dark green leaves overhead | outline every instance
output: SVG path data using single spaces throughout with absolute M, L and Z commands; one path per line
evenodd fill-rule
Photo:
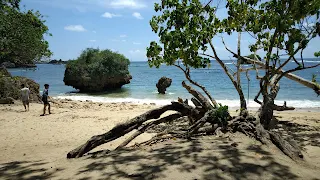
M 12 62 L 18 64 L 28 64 L 40 59 L 44 56 L 49 57 L 51 54 L 48 42 L 44 39 L 44 35 L 52 35 L 48 33 L 48 27 L 44 23 L 43 16 L 37 11 L 30 10 L 24 11 L 19 10 L 19 0 L 1 0 L 0 7 L 0 63 L 7 61 Z
M 208 40 L 211 40 L 216 33 L 218 29 L 217 27 L 220 23 L 215 14 L 215 8 L 208 6 L 204 8 L 202 4 L 197 0 L 185 0 L 181 1 L 177 0 L 163 0 L 161 4 L 156 3 L 154 7 L 156 12 L 161 12 L 162 14 L 158 16 L 153 16 L 150 22 L 151 27 L 154 32 L 157 33 L 160 38 L 160 42 L 163 44 L 163 48 L 157 43 L 153 41 L 147 49 L 147 56 L 149 60 L 149 65 L 159 67 L 161 63 L 165 63 L 168 65 L 174 64 L 176 60 L 182 60 L 184 64 L 195 68 L 206 67 L 210 62 L 208 58 L 203 58 L 199 53 L 207 50 Z
M 149 60 L 149 65 L 159 67 L 162 62 L 168 65 L 174 64 L 176 60 L 182 60 L 184 65 L 197 68 L 201 67 L 205 67 L 211 62 L 200 54 L 208 49 L 208 42 L 212 40 L 218 33 L 223 33 L 230 34 L 234 32 L 248 32 L 256 39 L 255 43 L 249 46 L 251 52 L 262 50 L 267 55 L 262 59 L 265 59 L 267 64 L 279 62 L 280 55 L 279 52 L 284 53 L 289 56 L 293 56 L 305 49 L 312 38 L 320 35 L 320 1 L 318 0 L 262 0 L 227 0 L 225 10 L 227 13 L 227 17 L 221 18 L 217 18 L 215 14 L 217 8 L 209 5 L 205 6 L 198 0 L 162 0 L 160 4 L 155 3 L 154 10 L 161 14 L 153 17 L 150 22 L 151 28 L 160 38 L 160 44 L 153 41 L 147 49 L 147 56 Z
M 232 26 L 226 27 L 225 32 L 230 28 L 234 31 L 239 31 L 239 30 L 252 33 L 257 39 L 256 43 L 249 48 L 253 52 L 259 49 L 261 49 L 266 52 L 267 56 L 265 58 L 267 61 L 273 59 L 274 55 L 272 55 L 274 49 L 283 50 L 290 56 L 294 56 L 298 52 L 297 49 L 302 50 L 306 48 L 310 40 L 316 36 L 316 34 L 320 35 L 320 28 L 317 30 L 319 22 L 320 0 L 284 0 L 280 1 L 272 0 L 265 1 L 249 0 L 245 1 L 235 0 L 228 0 L 228 13 L 229 17 L 224 21 L 229 21 L 228 24 L 234 24 L 237 26 Z

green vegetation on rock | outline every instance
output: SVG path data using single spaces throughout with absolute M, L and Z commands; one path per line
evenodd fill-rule
M 130 63 L 128 59 L 124 55 L 108 50 L 102 50 L 91 48 L 86 48 L 76 60 L 70 61 L 67 63 L 65 72 L 64 81 L 66 85 L 72 86 L 77 89 L 84 92 L 98 92 L 120 88 L 124 85 L 130 83 L 131 75 L 129 75 L 128 66 Z
M 11 98 L 18 100 L 21 98 L 21 93 L 20 89 L 22 84 L 26 84 L 24 85 L 29 88 L 31 93 L 30 96 L 30 101 L 33 102 L 41 102 L 40 94 L 39 89 L 39 84 L 32 80 L 27 78 L 18 76 L 12 77 L 8 71 L 4 68 L 0 68 L 0 99 Z

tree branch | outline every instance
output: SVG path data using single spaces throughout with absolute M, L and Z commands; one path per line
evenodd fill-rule
M 202 89 L 203 91 L 208 97 L 211 102 L 214 106 L 214 107 L 218 107 L 218 103 L 215 100 L 206 89 L 205 87 L 192 80 L 190 76 L 190 72 L 187 68 L 187 70 L 185 70 L 179 65 L 174 64 L 174 66 L 175 66 L 182 70 L 184 73 L 187 80 L 194 85 Z

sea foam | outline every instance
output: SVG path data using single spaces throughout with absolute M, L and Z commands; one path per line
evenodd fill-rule
M 76 95 L 72 96 L 68 96 L 62 95 L 64 96 L 57 96 L 54 98 L 63 99 L 68 99 L 80 101 L 85 101 L 87 100 L 95 102 L 116 103 L 121 103 L 123 102 L 137 104 L 148 104 L 153 103 L 157 105 L 163 105 L 170 104 L 171 101 L 175 101 L 177 99 L 147 99 L 125 98 L 114 98 L 106 97 L 92 96 Z M 320 108 L 320 101 L 302 100 L 286 100 L 287 106 L 292 106 L 298 108 Z M 217 102 L 230 107 L 235 108 L 239 107 L 239 100 L 216 100 Z M 253 108 L 261 107 L 260 106 L 260 105 L 252 100 L 249 100 L 249 102 L 247 102 L 247 106 Z M 274 102 L 278 105 L 283 105 L 284 101 L 285 100 L 277 100 Z

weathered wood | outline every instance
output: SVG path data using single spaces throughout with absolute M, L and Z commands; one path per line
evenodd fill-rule
M 278 133 L 269 131 L 270 136 L 271 140 L 281 151 L 292 159 L 297 161 L 298 160 L 303 160 L 303 155 L 299 147 L 298 147 L 292 143 L 289 143 L 289 141 L 284 140 Z
M 212 113 L 216 112 L 215 111 L 215 109 L 212 110 L 208 111 L 207 111 L 204 116 L 200 119 L 193 125 L 189 128 L 188 135 L 189 137 L 193 134 L 197 132 L 197 130 L 203 126 L 211 117 Z
M 202 105 L 196 98 L 192 97 L 191 100 L 193 104 L 197 107 L 202 106 Z
M 183 116 L 182 115 L 181 113 L 175 113 L 177 114 L 172 114 L 163 118 L 150 122 L 139 127 L 138 130 L 127 139 L 119 145 L 115 150 L 120 149 L 124 147 L 128 144 L 134 139 L 143 133 L 148 129 L 153 127 L 159 124 L 166 122 L 170 122 Z
M 67 158 L 75 158 L 83 156 L 86 153 L 90 151 L 96 147 L 108 142 L 112 141 L 130 132 L 134 129 L 138 128 L 143 123 L 148 120 L 153 119 L 157 119 L 165 112 L 169 110 L 171 110 L 179 112 L 184 115 L 199 116 L 199 111 L 196 110 L 190 106 L 185 104 L 183 104 L 176 102 L 172 102 L 172 104 L 168 105 L 155 109 L 151 110 L 132 119 L 124 123 L 119 124 L 113 128 L 109 131 L 103 134 L 91 137 L 86 143 L 69 152 L 67 155 Z
M 296 108 L 289 106 L 286 105 L 286 101 L 284 101 L 284 105 L 282 106 L 274 105 L 274 110 L 279 111 L 296 110 L 294 109 Z
M 207 110 L 210 110 L 214 108 L 208 100 L 207 98 L 206 98 L 200 93 L 191 87 L 192 86 L 187 85 L 183 80 L 182 85 L 190 94 L 191 94 L 200 102 L 202 107 L 203 107 Z

